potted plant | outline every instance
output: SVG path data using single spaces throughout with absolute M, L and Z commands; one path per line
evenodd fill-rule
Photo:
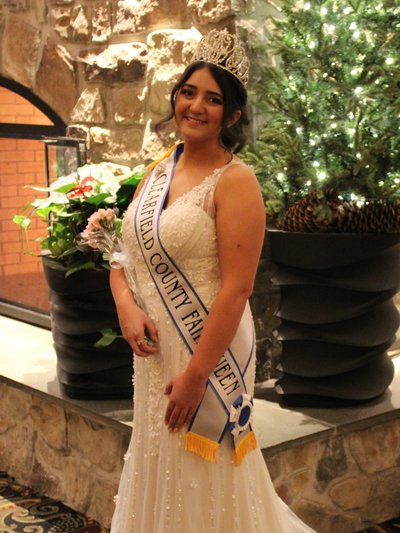
M 277 331 L 283 347 L 278 367 L 282 374 L 275 387 L 283 403 L 295 405 L 338 405 L 371 400 L 385 391 L 393 377 L 393 365 L 387 354 L 399 324 L 398 315 L 392 299 L 399 287 L 400 277 L 400 54 L 400 9 L 396 1 L 360 0 L 311 0 L 300 3 L 293 0 L 282 0 L 282 19 L 276 20 L 270 43 L 265 48 L 273 57 L 276 64 L 264 67 L 254 90 L 256 105 L 265 119 L 255 142 L 245 153 L 245 160 L 253 166 L 264 193 L 269 220 L 266 245 L 269 258 L 277 267 L 273 280 L 279 285 L 281 297 L 277 315 L 282 321 Z
M 50 310 L 54 343 L 57 356 L 57 372 L 61 390 L 70 397 L 84 399 L 103 399 L 132 397 L 132 352 L 129 346 L 119 335 L 117 314 L 109 286 L 109 264 L 101 252 L 81 243 L 79 236 L 86 227 L 89 217 L 98 210 L 110 208 L 118 211 L 117 232 L 124 213 L 144 172 L 142 167 L 132 169 L 111 163 L 86 164 L 70 175 L 61 177 L 48 188 L 33 188 L 43 193 L 42 197 L 34 199 L 25 209 L 29 211 L 27 215 L 16 215 L 13 220 L 26 231 L 35 215 L 45 222 L 47 233 L 41 238 L 42 258 L 45 276 L 49 286 Z

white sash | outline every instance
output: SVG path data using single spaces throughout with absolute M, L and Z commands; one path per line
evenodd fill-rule
M 234 448 L 235 464 L 240 464 L 247 452 L 255 448 L 257 444 L 250 423 L 253 402 L 246 390 L 244 376 L 255 350 L 254 327 L 248 302 L 236 334 L 230 346 L 220 360 L 208 379 L 206 390 L 201 403 L 190 424 L 189 430 L 185 437 L 185 448 L 206 459 L 216 462 L 218 447 L 227 429 L 231 431 Z M 159 236 L 159 220 L 173 176 L 178 155 L 184 149 L 182 144 L 168 152 L 163 160 L 154 167 L 140 195 L 135 215 L 135 231 L 142 254 L 151 276 L 168 313 L 189 351 L 193 353 L 201 335 L 208 311 L 187 278 L 164 249 Z

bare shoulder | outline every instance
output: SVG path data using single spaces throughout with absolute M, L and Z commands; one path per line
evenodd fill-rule
M 234 159 L 236 164 L 232 164 L 222 173 L 215 190 L 215 202 L 217 203 L 222 199 L 226 198 L 228 192 L 235 194 L 254 197 L 255 196 L 261 196 L 260 186 L 252 169 L 237 158 Z

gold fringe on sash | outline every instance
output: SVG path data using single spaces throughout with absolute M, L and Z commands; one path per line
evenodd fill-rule
M 179 142 L 175 144 L 166 152 L 158 159 L 154 161 L 149 165 L 147 170 L 149 171 L 154 169 L 159 163 L 171 155 L 171 154 L 177 147 L 182 142 Z
M 211 462 L 217 463 L 217 451 L 219 446 L 218 442 L 215 442 L 209 439 L 198 434 L 192 432 L 188 432 L 185 436 L 185 450 L 194 453 L 204 459 Z
M 249 431 L 251 432 L 246 433 L 244 437 L 238 442 L 234 451 L 234 460 L 235 466 L 240 466 L 245 456 L 251 451 L 255 450 L 258 446 L 257 442 L 256 437 L 253 431 Z

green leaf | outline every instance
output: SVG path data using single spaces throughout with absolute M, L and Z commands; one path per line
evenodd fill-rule
M 78 183 L 75 182 L 71 183 L 54 188 L 53 185 L 50 189 L 51 192 L 63 194 L 68 194 L 77 184 Z
M 48 187 L 26 186 L 24 187 L 40 192 L 50 192 L 62 194 L 66 194 L 72 190 L 76 185 L 75 181 L 72 183 L 66 184 L 55 188 L 54 185 Z
M 67 277 L 79 271 L 83 270 L 96 269 L 96 265 L 94 261 L 90 260 L 81 263 L 75 264 L 75 266 L 68 269 L 66 273 L 66 277 Z
M 100 330 L 101 338 L 93 345 L 97 348 L 103 348 L 108 346 L 113 343 L 116 339 L 122 337 L 117 332 L 110 328 L 104 328 Z
M 136 174 L 136 173 L 125 180 L 123 180 L 122 185 L 131 185 L 138 186 L 146 172 L 146 170 L 144 170 L 141 172 Z
M 13 218 L 13 222 L 20 226 L 22 229 L 27 230 L 29 227 L 31 223 L 31 222 L 30 218 L 22 215 L 15 215 Z
M 95 196 L 86 198 L 84 198 L 83 202 L 93 205 L 98 206 L 103 203 L 104 203 L 109 197 L 110 201 L 106 203 L 110 203 L 113 201 L 113 197 L 108 193 L 100 193 Z

